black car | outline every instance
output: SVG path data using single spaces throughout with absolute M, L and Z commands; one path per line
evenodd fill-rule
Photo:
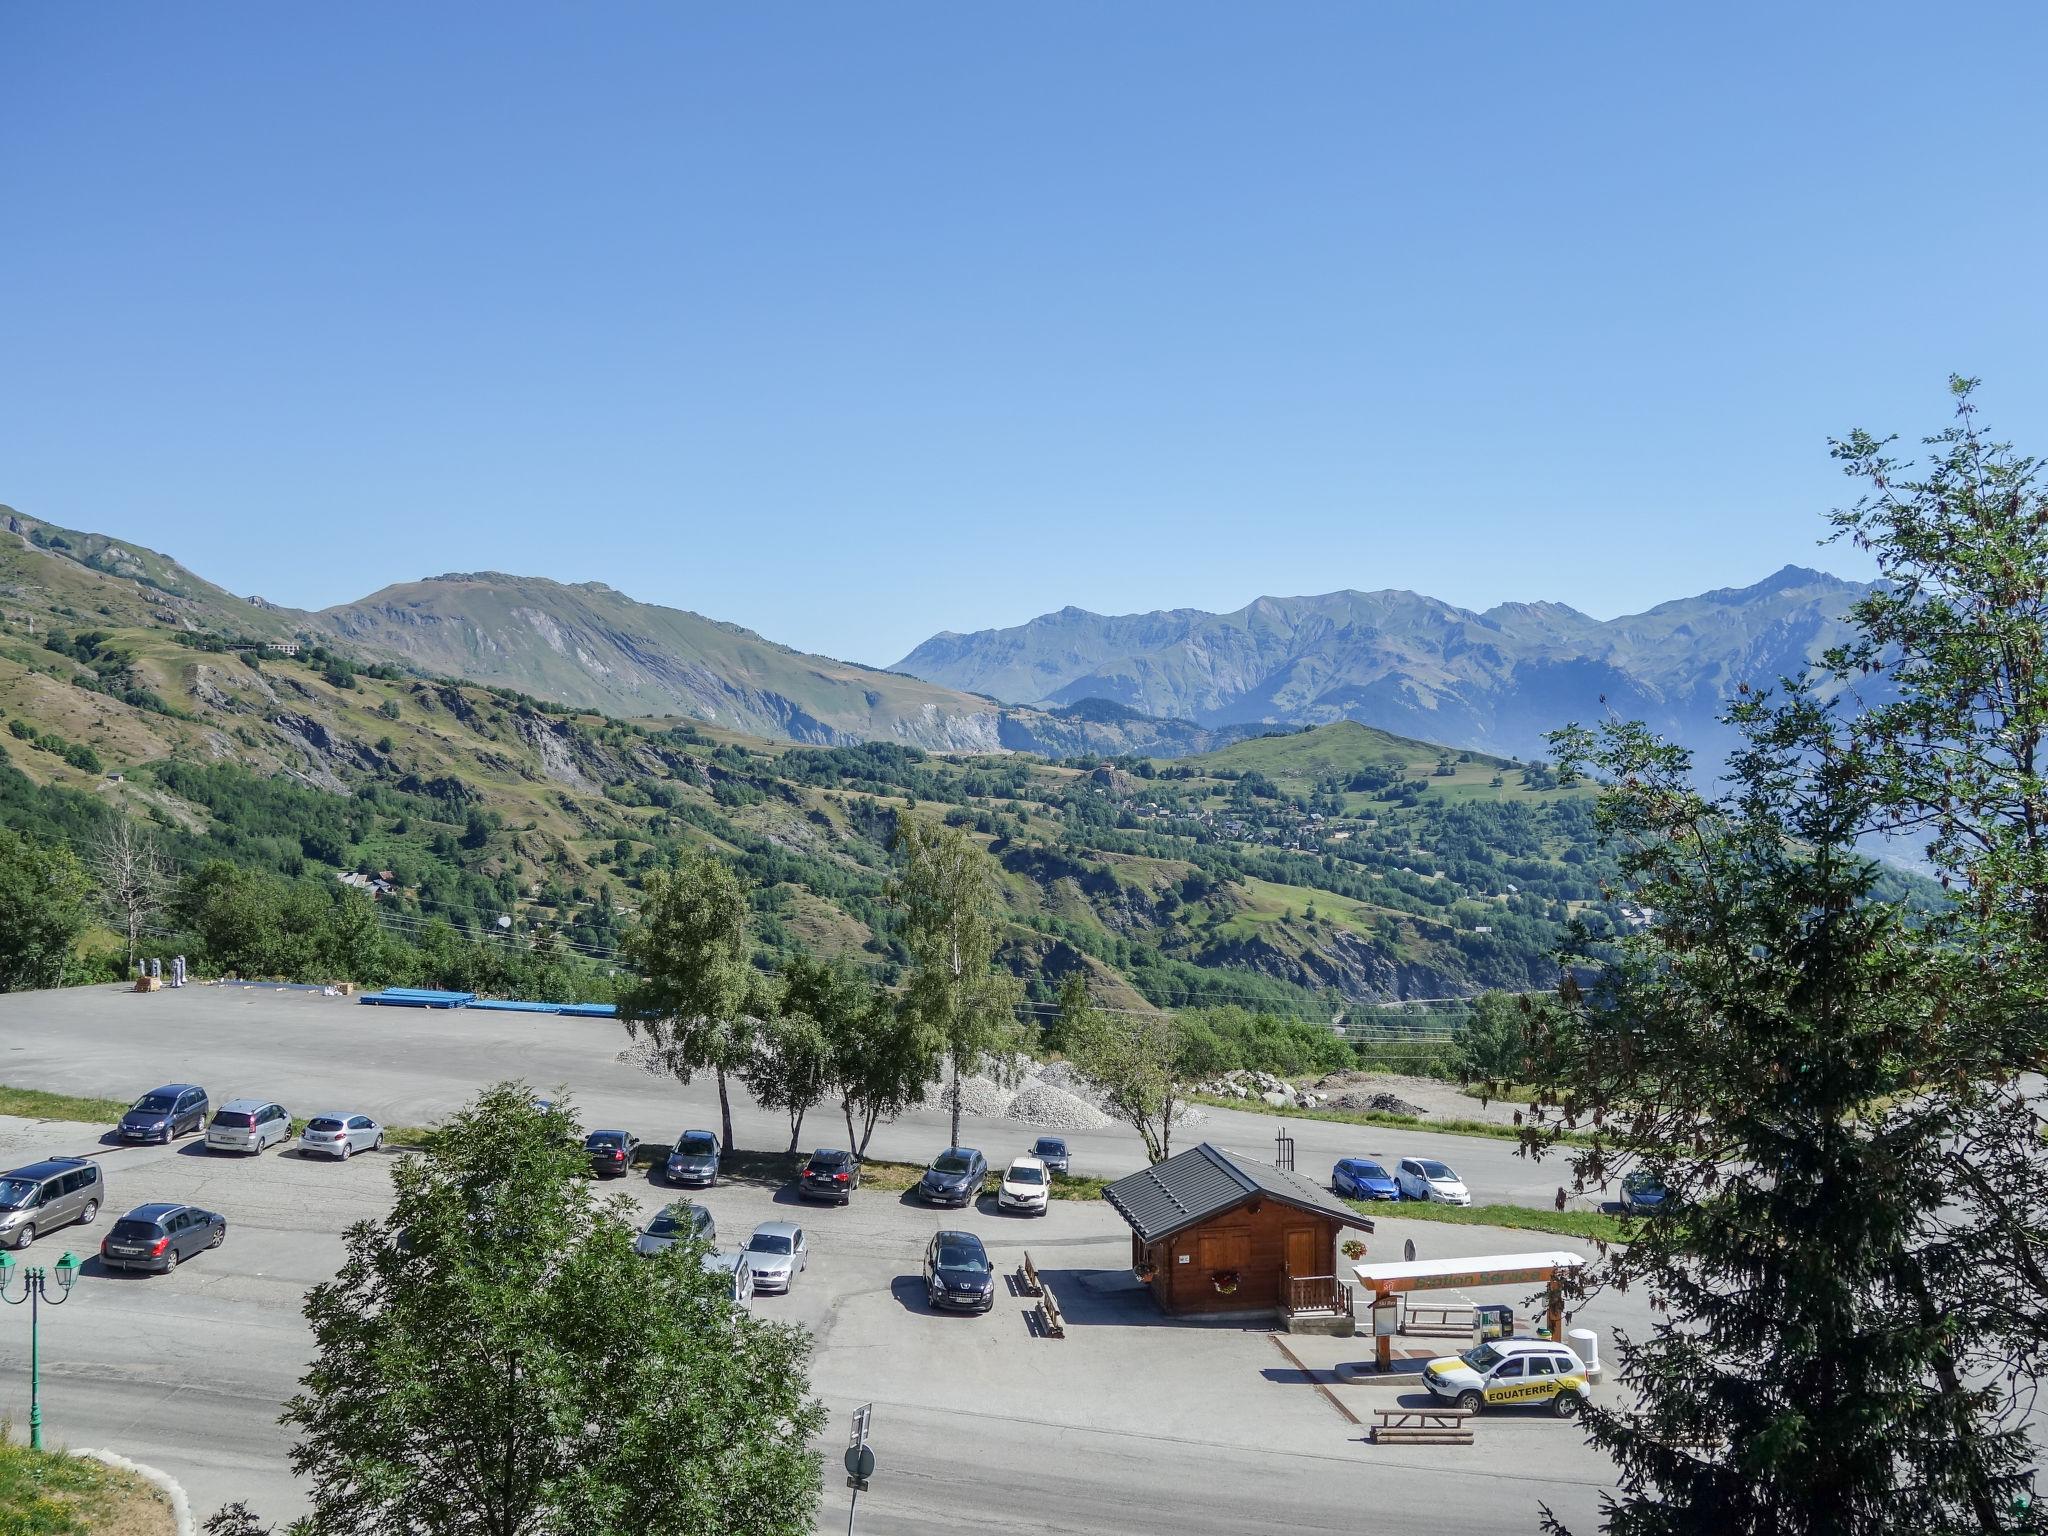
M 624 1175 L 631 1167 L 634 1155 L 640 1144 L 637 1138 L 626 1132 L 615 1130 L 596 1130 L 588 1135 L 584 1144 L 594 1175 L 601 1177 Z
M 1062 1174 L 1070 1173 L 1070 1152 L 1063 1138 L 1055 1136 L 1040 1136 L 1033 1144 L 1030 1155 L 1044 1163 L 1049 1171 Z
M 842 1205 L 849 1202 L 851 1193 L 858 1188 L 860 1180 L 860 1163 L 850 1152 L 831 1149 L 815 1150 L 800 1174 L 799 1195 L 808 1199 L 835 1200 Z
M 720 1170 L 721 1148 L 718 1136 L 707 1130 L 684 1130 L 667 1156 L 664 1166 L 665 1177 L 671 1184 L 708 1187 L 716 1184 Z
M 965 1206 L 973 1203 L 982 1191 L 988 1170 L 986 1159 L 979 1150 L 968 1148 L 949 1148 L 938 1156 L 920 1179 L 918 1190 L 921 1197 L 929 1204 Z
M 224 1215 L 178 1203 L 152 1203 L 139 1206 L 114 1223 L 99 1249 L 103 1265 L 110 1269 L 134 1269 L 167 1274 L 183 1260 L 223 1244 L 228 1225 Z
M 120 1120 L 117 1129 L 120 1139 L 127 1142 L 169 1141 L 186 1134 L 204 1131 L 210 1103 L 203 1087 L 189 1084 L 169 1084 L 142 1096 Z
M 928 1303 L 931 1307 L 986 1312 L 992 1309 L 995 1291 L 993 1266 L 979 1237 L 967 1232 L 942 1230 L 933 1236 L 925 1255 L 924 1272 Z

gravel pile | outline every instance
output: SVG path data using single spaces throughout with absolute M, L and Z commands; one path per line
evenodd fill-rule
M 1385 1091 L 1367 1092 L 1349 1091 L 1332 1094 L 1325 1102 L 1328 1107 L 1346 1110 L 1393 1114 L 1415 1117 L 1423 1116 L 1425 1111 L 1393 1094 Z
M 1114 1123 L 1108 1115 L 1091 1103 L 1051 1083 L 1042 1080 L 1026 1084 L 1011 1100 L 1003 1113 L 1007 1118 L 1047 1129 L 1080 1131 L 1104 1128 Z
M 964 1115 L 999 1117 L 1005 1114 L 1014 1094 L 986 1076 L 970 1075 L 960 1080 L 960 1109 Z M 948 1103 L 951 1085 L 948 1081 L 941 1087 L 940 1100 L 942 1104 Z

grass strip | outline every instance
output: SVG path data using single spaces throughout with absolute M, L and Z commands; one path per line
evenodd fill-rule
M 114 1123 L 131 1108 L 129 1103 L 107 1099 L 60 1094 L 34 1089 L 0 1085 L 0 1114 L 24 1118 L 99 1123 Z
M 1636 1221 L 1602 1212 L 1573 1209 L 1563 1211 L 1507 1204 L 1492 1204 L 1457 1207 L 1433 1202 L 1372 1202 L 1348 1201 L 1362 1213 L 1392 1219 L 1411 1219 L 1462 1225 L 1531 1230 L 1591 1240 L 1625 1244 L 1633 1238 Z
M 1188 1095 L 1191 1101 L 1205 1105 L 1291 1119 L 1308 1119 L 1509 1141 L 1520 1141 L 1522 1127 L 1468 1119 L 1441 1119 L 1374 1111 L 1356 1111 L 1327 1108 L 1286 1108 L 1272 1106 L 1257 1098 L 1243 1100 L 1205 1095 Z M 1556 1138 L 1569 1145 L 1591 1145 L 1593 1139 L 1582 1132 L 1566 1132 Z

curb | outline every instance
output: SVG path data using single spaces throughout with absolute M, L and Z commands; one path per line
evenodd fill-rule
M 164 1472 L 136 1462 L 115 1452 L 91 1449 L 78 1449 L 71 1454 L 96 1460 L 110 1467 L 136 1475 L 153 1485 L 166 1496 L 170 1504 L 178 1536 L 195 1536 L 196 1529 L 187 1496 L 181 1485 Z

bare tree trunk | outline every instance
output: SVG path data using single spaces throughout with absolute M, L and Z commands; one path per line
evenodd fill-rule
M 952 1079 L 948 1094 L 950 1102 L 950 1137 L 949 1146 L 958 1146 L 960 1142 L 961 1098 L 961 1075 L 958 1054 L 951 1056 Z
M 732 1119 L 726 1072 L 722 1066 L 714 1068 L 720 1104 L 723 1145 L 729 1152 L 734 1146 Z

